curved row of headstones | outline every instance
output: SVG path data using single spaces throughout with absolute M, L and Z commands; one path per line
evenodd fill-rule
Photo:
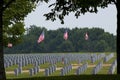
M 60 70 L 61 74 L 61 76 L 63 76 L 67 74 L 68 74 L 68 71 L 69 73 L 72 69 L 72 65 L 70 64 L 64 67 Z
M 19 67 L 22 67 L 28 65 L 28 64 L 32 64 L 36 66 L 36 65 L 44 64 L 44 63 L 49 62 L 52 59 L 46 58 L 47 56 L 46 57 L 44 56 L 43 57 L 39 57 L 39 56 L 37 57 L 36 56 L 33 57 L 33 56 L 24 56 L 25 57 L 17 56 L 14 58 L 14 60 L 13 60 L 13 56 L 10 57 L 10 56 L 5 57 L 5 60 L 4 60 L 4 65 L 6 69 L 8 67 L 12 66 L 12 65 L 18 65 Z M 53 62 L 57 60 L 54 60 L 50 62 Z M 38 57 L 39 57 L 39 58 Z
M 89 63 L 86 63 L 76 69 L 76 75 L 79 75 L 87 70 L 88 64 Z
M 108 73 L 109 74 L 114 74 L 115 70 L 117 66 L 117 61 L 116 60 L 114 61 L 113 62 L 110 67 Z
M 105 53 L 101 53 L 101 54 L 96 55 L 98 54 L 92 54 L 91 57 L 91 62 L 93 63 L 105 57 Z
M 5 68 L 9 67 L 13 65 L 18 65 L 19 67 L 23 67 L 28 65 L 29 64 L 35 64 L 33 65 L 37 66 L 41 64 L 47 63 L 47 62 L 51 64 L 56 64 L 58 62 L 64 62 L 65 66 L 66 64 L 70 64 L 71 61 L 78 61 L 78 63 L 79 63 L 86 60 L 90 59 L 90 55 L 86 54 L 74 54 L 76 55 L 72 54 L 57 55 L 59 54 L 55 55 L 57 54 L 43 54 L 45 55 L 41 54 L 43 55 L 39 54 L 23 54 L 19 55 L 21 54 L 15 55 L 16 54 L 12 55 L 13 54 L 9 55 L 5 55 L 4 58 L 4 64 Z
M 14 71 L 14 75 L 17 76 L 22 73 L 22 67 L 17 67 L 19 68 L 15 68 Z
M 34 64 L 36 66 L 37 64 L 37 66 L 41 64 L 43 64 L 47 62 L 51 64 L 56 64 L 58 62 L 64 62 L 65 65 L 70 64 L 71 61 L 78 61 L 78 64 L 87 60 L 90 60 L 90 56 L 88 53 L 87 55 L 85 54 L 80 55 L 82 54 L 71 54 L 57 55 L 53 54 L 53 55 L 46 54 L 48 55 L 34 54 L 35 55 L 31 54 L 24 54 L 26 55 L 20 54 L 22 55 L 19 54 L 17 55 L 9 55 L 5 56 L 4 60 L 4 64 L 5 68 L 9 67 L 13 65 L 18 65 L 20 67 L 27 66 L 29 64 Z M 96 56 L 98 55 L 94 54 L 93 53 L 94 58 L 93 56 L 92 62 L 96 62 L 94 61 L 98 60 L 99 57 Z M 98 56 L 101 55 L 103 54 L 99 54 Z
M 110 60 L 110 59 L 114 57 L 114 53 L 112 53 L 108 55 L 104 58 L 104 62 L 106 62 Z
M 52 74 L 52 73 L 56 71 L 56 65 L 53 65 L 45 69 L 45 76 L 48 76 Z
M 97 74 L 100 70 L 102 68 L 103 62 L 102 61 L 100 62 L 93 68 L 92 73 L 93 74 Z
M 95 55 L 91 55 L 91 62 L 93 63 L 97 61 L 98 60 L 97 57 L 98 59 L 97 54 L 93 54 Z
M 29 72 L 30 76 L 32 76 L 38 73 L 40 68 L 38 67 L 40 66 L 36 66 L 34 67 L 30 69 L 29 68 Z M 14 71 L 14 75 L 17 76 L 20 74 L 22 74 L 22 67 L 17 67 L 19 68 L 15 68 Z
M 86 60 L 90 60 L 90 54 L 64 54 L 62 57 L 62 61 L 65 65 L 70 64 L 71 64 L 72 61 L 76 61 L 78 64 L 82 62 L 85 62 Z
M 97 59 L 98 57 L 98 61 L 99 60 L 105 57 L 105 53 L 102 53 L 98 54 Z
M 39 66 L 36 66 L 34 67 L 30 69 L 29 68 L 29 72 L 30 76 L 32 76 L 38 73 L 40 68 Z

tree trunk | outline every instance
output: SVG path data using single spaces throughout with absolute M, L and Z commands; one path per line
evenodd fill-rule
M 6 80 L 5 70 L 4 65 L 4 60 L 3 51 L 3 47 L 2 34 L 2 24 L 0 23 L 0 80 Z M 1 20 L 2 18 L 1 17 L 2 17 L 1 14 L 0 12 L 0 16 L 1 16 L 0 18 L 0 22 L 3 22 Z
M 2 13 L 3 5 L 3 0 L 0 0 L 0 80 L 6 80 L 6 77 L 4 65 L 4 61 L 3 48 L 3 41 L 2 38 L 3 40 L 2 30 L 3 26 L 2 28 L 2 19 L 3 11 Z
M 120 0 L 117 0 L 116 6 L 117 12 L 117 74 L 120 74 L 120 68 L 119 70 L 120 66 L 120 48 L 119 50 L 120 46 L 120 41 L 119 43 L 120 39 L 120 26 L 119 28 L 120 24 L 120 9 L 119 11 L 120 8 L 118 4 L 120 3 Z

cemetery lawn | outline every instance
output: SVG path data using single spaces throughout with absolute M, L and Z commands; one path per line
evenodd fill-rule
M 103 62 L 103 58 L 93 63 L 92 64 L 90 60 L 89 60 L 86 61 L 81 63 L 84 64 L 86 62 L 89 64 L 87 65 L 96 65 L 100 62 L 102 61 L 104 65 L 105 64 L 111 64 L 116 58 L 116 54 L 115 52 L 115 57 L 111 58 L 109 61 L 105 62 Z M 26 73 L 19 74 L 17 77 L 13 74 L 6 74 L 7 78 L 7 79 L 18 78 L 31 78 L 31 76 L 30 77 L 29 72 L 24 72 Z M 110 67 L 111 66 L 103 66 L 99 72 L 97 73 L 98 75 L 101 74 L 107 74 Z M 88 67 L 86 71 L 81 74 L 82 75 L 93 75 L 91 74 L 94 67 Z M 50 66 L 52 65 L 48 63 L 44 63 L 46 64 L 41 64 L 40 67 L 40 69 L 44 69 L 49 67 Z M 7 71 L 14 71 L 14 69 L 18 67 L 18 65 L 14 65 L 5 69 Z M 45 75 L 44 71 L 38 73 L 37 74 L 32 76 L 33 77 L 41 77 L 45 76 Z M 57 70 L 54 72 L 52 72 L 54 73 L 49 76 L 60 76 L 60 70 L 61 69 Z M 30 70 L 28 69 L 35 67 L 31 64 L 28 65 L 23 67 L 22 69 L 25 70 Z M 75 68 L 71 70 L 67 75 L 76 75 L 75 72 L 76 74 L 76 69 Z M 57 62 L 59 63 L 56 63 L 57 68 L 61 68 L 65 66 L 62 62 Z M 81 66 L 80 63 L 79 65 L 77 61 L 72 61 L 71 63 L 75 65 L 73 66 Z M 116 67 L 115 74 L 117 74 L 117 69 Z M 82 53 L 74 53 L 77 54 L 84 54 Z M 104 53 L 108 55 L 111 53 Z M 98 54 L 100 53 L 95 53 Z

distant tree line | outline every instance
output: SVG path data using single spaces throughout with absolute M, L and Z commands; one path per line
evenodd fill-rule
M 63 37 L 64 31 L 65 33 L 66 28 L 60 28 L 56 30 L 47 30 L 47 29 L 43 27 L 39 27 L 35 25 L 33 25 L 28 28 L 27 27 L 26 32 L 23 36 L 23 42 L 15 46 L 14 47 L 14 44 L 12 48 L 4 48 L 4 53 L 43 53 L 62 52 L 115 52 L 116 50 L 116 36 L 107 32 L 104 31 L 104 29 L 98 28 L 76 28 L 78 27 L 71 29 L 67 28 L 68 32 L 68 40 L 64 40 Z M 39 44 L 38 45 L 37 41 L 40 35 L 44 29 L 45 37 L 44 41 Z M 87 40 L 85 40 L 85 35 L 86 31 L 88 33 L 89 39 Z

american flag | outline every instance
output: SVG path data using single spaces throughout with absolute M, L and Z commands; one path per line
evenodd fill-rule
M 43 41 L 44 39 L 44 30 L 39 37 L 38 41 L 37 42 L 39 43 Z
M 63 37 L 66 41 L 68 38 L 68 33 L 66 29 Z
M 12 47 L 12 43 L 8 43 L 7 47 L 8 46 L 10 49 Z
M 87 39 L 89 38 L 87 32 L 85 35 L 85 40 L 89 40 Z

